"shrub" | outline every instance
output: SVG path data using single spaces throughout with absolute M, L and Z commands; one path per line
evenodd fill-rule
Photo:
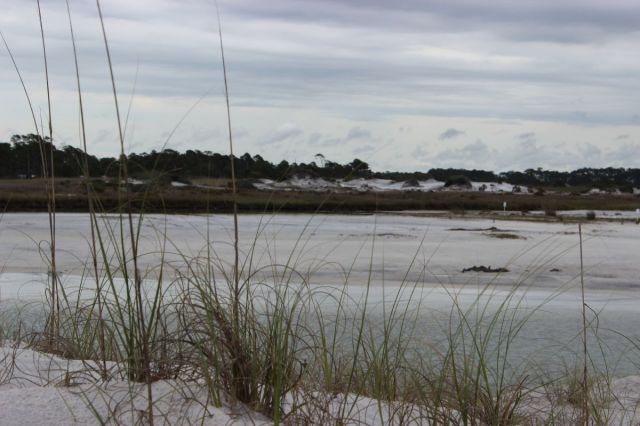
M 106 191 L 108 184 L 102 179 L 91 179 L 90 183 L 92 190 L 96 192 L 97 193 L 103 193 Z
M 236 181 L 236 189 L 241 190 L 254 190 L 255 188 L 254 183 L 258 182 L 257 180 L 253 179 L 241 179 Z M 232 184 L 230 180 L 227 185 L 228 188 L 231 188 Z
M 418 180 L 414 178 L 413 178 L 405 181 L 402 186 L 404 188 L 419 188 L 420 186 L 420 184 Z
M 463 175 L 453 175 L 455 176 L 450 176 L 446 181 L 444 187 L 458 186 L 470 188 L 472 187 L 471 182 L 469 178 Z

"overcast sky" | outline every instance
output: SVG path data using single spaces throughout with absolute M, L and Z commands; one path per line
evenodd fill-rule
M 503 170 L 537 167 L 567 169 L 589 166 L 640 167 L 640 4 L 635 0 L 219 0 L 228 66 L 233 126 L 237 153 L 259 154 L 272 161 L 312 161 L 316 152 L 341 163 L 358 157 L 377 170 L 426 170 L 432 167 L 458 167 Z M 102 6 L 113 59 L 122 116 L 128 115 L 126 138 L 128 150 L 138 152 L 166 147 L 178 150 L 196 149 L 226 152 L 226 120 L 215 5 L 212 0 L 102 0 Z M 105 52 L 94 0 L 71 0 L 72 17 L 78 44 L 82 87 L 85 99 L 90 151 L 98 156 L 117 154 L 116 122 Z M 68 18 L 64 0 L 42 0 L 52 88 L 54 138 L 59 144 L 79 145 L 79 114 Z M 46 119 L 45 81 L 36 0 L 0 0 L 0 27 L 19 65 L 38 115 Z M 35 131 L 20 83 L 4 47 L 0 51 L 0 141 L 8 141 L 12 134 Z

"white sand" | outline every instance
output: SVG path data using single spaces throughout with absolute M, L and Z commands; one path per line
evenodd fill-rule
M 134 425 L 139 423 L 147 402 L 146 386 L 140 384 L 132 384 L 120 379 L 112 379 L 106 382 L 100 380 L 92 363 L 73 360 L 65 360 L 55 356 L 4 345 L 0 347 L 0 426 L 52 426 L 96 424 L 101 420 L 110 424 Z M 201 404 L 207 400 L 205 391 L 197 382 L 157 381 L 153 385 L 155 424 L 166 425 L 200 424 L 205 425 L 268 425 L 273 423 L 263 416 L 237 404 L 225 403 L 220 407 Z M 314 393 L 311 398 L 317 408 L 301 408 L 301 414 L 321 424 L 333 423 L 343 414 L 348 418 L 347 425 L 372 425 L 401 424 L 424 424 L 424 415 L 418 407 L 397 403 L 384 403 L 368 398 L 351 395 Z M 608 416 L 608 424 L 637 424 L 640 420 L 640 375 L 612 380 L 611 387 L 604 390 L 599 412 Z M 575 415 L 577 407 L 554 400 L 539 392 L 533 392 L 526 397 L 520 412 L 534 415 L 543 423 L 552 410 L 558 415 Z M 288 404 L 301 397 L 290 395 Z M 110 363 L 110 367 L 114 372 L 118 367 Z
M 146 389 L 144 385 L 132 384 L 117 378 L 103 383 L 95 372 L 95 364 L 79 361 L 67 360 L 26 349 L 15 349 L 6 345 L 0 347 L 0 425 L 6 426 L 37 425 L 57 426 L 76 424 L 82 425 L 98 424 L 98 418 L 113 424 L 136 424 L 140 419 L 140 414 L 147 404 Z M 233 423 L 244 424 L 272 424 L 258 413 L 252 413 L 241 407 L 232 407 L 230 403 L 222 407 L 204 406 L 194 400 L 207 401 L 206 394 L 197 383 L 174 381 L 160 381 L 153 384 L 153 393 L 157 411 L 155 417 L 156 424 L 188 424 L 225 425 Z M 115 370 L 117 366 L 111 364 L 110 368 Z
M 294 178 L 279 182 L 268 179 L 262 179 L 253 185 L 258 189 L 263 190 L 289 190 L 324 191 L 329 189 L 336 190 L 347 190 L 363 192 L 370 191 L 376 192 L 399 191 L 413 191 L 428 192 L 444 190 L 458 190 L 492 192 L 514 192 L 515 186 L 507 183 L 487 182 L 472 182 L 470 188 L 464 187 L 445 187 L 445 182 L 439 181 L 433 179 L 417 181 L 417 185 L 409 183 L 405 181 L 395 181 L 387 179 L 366 179 L 362 178 L 345 180 L 339 179 L 332 181 L 328 181 L 321 178 L 299 177 L 292 177 Z M 525 186 L 520 186 L 520 193 L 527 193 L 529 189 Z

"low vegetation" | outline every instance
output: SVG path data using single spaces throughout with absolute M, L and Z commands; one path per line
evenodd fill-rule
M 635 210 L 640 203 L 637 197 L 630 195 L 595 194 L 590 196 L 548 193 L 540 197 L 508 193 L 443 191 L 433 192 L 408 192 L 392 191 L 376 193 L 372 192 L 330 191 L 326 192 L 306 191 L 261 191 L 253 188 L 251 181 L 239 180 L 237 187 L 237 202 L 243 212 L 325 212 L 334 213 L 415 210 L 472 211 L 501 211 L 505 200 L 510 211 L 516 212 L 545 211 L 549 218 L 555 217 L 556 210 Z M 232 192 L 228 179 L 199 179 L 192 181 L 192 186 L 173 186 L 165 181 L 149 181 L 144 184 L 129 184 L 133 209 L 139 210 L 144 202 L 144 210 L 148 212 L 190 213 L 215 212 L 232 212 Z M 23 180 L 0 180 L 0 203 L 6 211 L 47 211 L 48 196 L 42 179 Z M 57 178 L 56 183 L 56 204 L 58 211 L 75 212 L 88 211 L 86 182 L 80 178 Z M 118 190 L 125 185 L 119 185 L 113 180 L 91 179 L 88 183 L 95 201 L 107 211 L 116 211 L 119 203 Z

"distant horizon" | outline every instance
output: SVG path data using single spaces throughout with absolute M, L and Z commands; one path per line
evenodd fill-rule
M 469 0 L 401 0 L 392 4 L 378 0 L 275 0 L 267 4 L 253 0 L 219 0 L 229 77 L 232 122 L 236 152 L 258 154 L 270 161 L 311 162 L 317 152 L 341 164 L 358 157 L 376 170 L 414 171 L 434 167 L 501 171 L 535 169 L 567 171 L 583 168 L 635 167 L 640 156 L 640 56 L 633 55 L 640 43 L 640 3 L 629 0 L 565 0 L 537 0 L 477 2 Z M 226 121 L 216 13 L 213 1 L 142 0 L 110 0 L 102 3 L 129 152 L 147 152 L 165 147 L 179 151 L 195 149 L 226 153 Z M 118 152 L 115 114 L 101 32 L 94 0 L 70 1 L 78 49 L 90 151 L 99 156 L 116 156 Z M 41 0 L 52 92 L 54 137 L 57 142 L 79 147 L 77 97 L 68 19 L 64 3 Z M 7 2 L 0 17 L 0 29 L 12 50 L 33 101 L 36 115 L 44 121 L 47 115 L 42 46 L 35 2 Z M 35 131 L 21 86 L 4 46 L 0 46 L 0 88 L 5 102 L 0 103 L 0 142 L 27 129 Z

